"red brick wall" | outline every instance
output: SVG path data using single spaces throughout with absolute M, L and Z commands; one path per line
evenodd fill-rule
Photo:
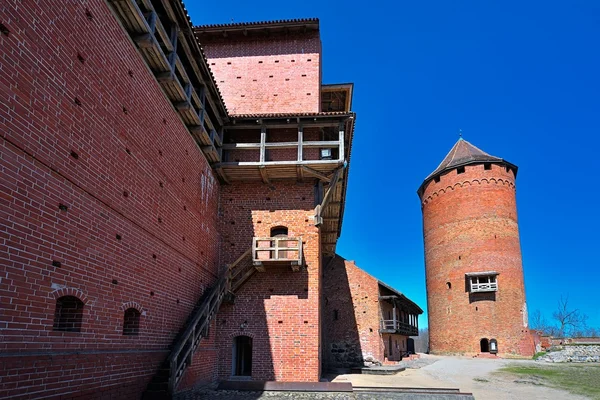
M 8 35 L 0 34 L 0 52 L 3 56 L 0 71 L 0 222 L 0 378 L 3 382 L 0 398 L 44 390 L 50 393 L 69 393 L 75 386 L 124 398 L 136 397 L 166 356 L 168 347 L 205 288 L 215 280 L 218 263 L 217 200 L 220 189 L 207 163 L 116 19 L 103 0 L 57 3 L 50 1 L 7 1 L 0 9 L 0 21 L 11 31 Z M 81 333 L 52 331 L 56 297 L 63 293 L 77 294 L 85 303 Z M 123 311 L 132 304 L 142 313 L 139 336 L 122 336 Z M 202 358 L 211 365 L 216 365 L 215 352 L 208 351 Z M 197 379 L 210 379 L 215 370 L 198 371 Z M 61 211 L 58 204 L 65 204 L 69 209 Z
M 228 111 L 233 114 L 313 112 L 320 112 L 320 96 L 321 72 L 320 68 L 321 54 L 321 44 L 318 31 L 302 35 L 290 36 L 272 36 L 268 39 L 249 37 L 245 39 L 236 38 L 234 42 L 225 38 L 219 41 L 202 42 L 202 44 L 218 86 L 225 100 Z
M 237 291 L 234 305 L 225 304 L 221 307 L 217 322 L 219 354 L 219 377 L 229 379 L 232 369 L 232 348 L 234 336 L 245 335 L 253 338 L 253 354 L 252 379 L 259 380 L 300 381 L 318 381 L 320 376 L 319 335 L 319 314 L 320 238 L 318 228 L 314 226 L 314 185 L 310 183 L 275 183 L 272 189 L 265 185 L 255 184 L 233 184 L 222 187 L 220 204 L 221 224 L 223 243 L 221 255 L 224 263 L 231 263 L 252 246 L 252 236 L 269 237 L 272 226 L 288 226 L 288 237 L 302 237 L 306 267 L 299 272 L 292 272 L 290 267 L 267 268 L 266 272 L 257 272 Z
M 377 280 L 358 267 L 352 262 L 337 256 L 334 260 L 323 272 L 323 291 L 324 301 L 322 318 L 323 322 L 324 336 L 323 353 L 324 367 L 330 369 L 363 366 L 365 360 L 371 360 L 384 361 L 384 345 L 379 331 L 380 323 L 379 289 Z M 334 319 L 334 311 L 337 310 L 338 320 Z
M 514 174 L 502 166 L 493 164 L 491 170 L 484 170 L 484 165 L 466 166 L 464 174 L 459 174 L 454 170 L 442 176 L 440 182 L 431 181 L 424 191 L 422 204 L 429 320 L 430 345 L 432 353 L 479 353 L 481 338 L 497 338 L 500 355 L 507 354 L 532 355 L 533 347 L 529 338 L 515 195 Z M 465 272 L 495 271 L 499 273 L 498 280 L 499 289 L 495 294 L 495 301 L 487 299 L 471 302 L 466 286 Z M 447 289 L 447 282 L 451 282 L 451 289 Z

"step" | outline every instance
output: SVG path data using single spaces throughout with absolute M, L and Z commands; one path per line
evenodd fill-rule
M 223 381 L 219 383 L 218 390 L 254 391 L 287 391 L 310 392 L 352 392 L 352 384 L 349 382 L 287 382 L 265 381 Z
M 403 371 L 407 368 L 397 365 L 389 365 L 387 366 L 376 366 L 366 367 L 352 368 L 352 373 L 364 374 L 375 375 L 393 375 Z

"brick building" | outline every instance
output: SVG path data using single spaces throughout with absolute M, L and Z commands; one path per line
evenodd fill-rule
M 355 116 L 351 110 L 352 84 L 322 85 L 319 22 L 315 19 L 193 27 L 180 0 L 102 0 L 68 1 L 57 7 L 53 1 L 8 0 L 0 8 L 0 98 L 0 266 L 0 397 L 135 398 L 143 394 L 160 398 L 202 382 L 226 378 L 317 382 L 321 375 L 325 319 L 322 312 L 324 292 L 323 267 L 335 258 L 336 241 L 341 233 Z M 385 301 L 399 305 L 401 294 L 391 291 Z
M 399 292 L 360 269 L 355 263 L 337 256 L 324 267 L 324 294 L 323 315 L 324 343 L 323 364 L 325 368 L 336 372 L 362 366 L 366 363 L 384 363 L 401 360 L 410 353 L 414 353 L 414 344 L 410 336 L 418 336 L 418 315 L 422 314 L 422 309 Z
M 534 352 L 534 345 L 529 331 L 517 217 L 515 192 L 516 166 L 500 158 L 489 155 L 461 138 L 454 146 L 436 170 L 426 178 L 418 191 L 422 206 L 429 322 L 430 348 L 432 353 L 443 354 L 453 353 L 474 354 L 494 352 L 504 356 L 516 355 L 531 356 Z

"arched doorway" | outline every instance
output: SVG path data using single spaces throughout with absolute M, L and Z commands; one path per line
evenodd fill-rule
M 237 376 L 251 376 L 252 362 L 252 338 L 247 336 L 242 335 L 234 338 L 233 346 L 232 369 L 232 375 Z
M 485 353 L 489 352 L 489 342 L 487 338 L 482 338 L 480 341 L 480 352 Z

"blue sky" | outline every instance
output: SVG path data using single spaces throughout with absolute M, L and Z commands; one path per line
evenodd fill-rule
M 466 139 L 483 150 L 518 165 L 517 198 L 527 297 L 530 312 L 540 309 L 549 319 L 561 295 L 569 297 L 569 304 L 589 315 L 589 325 L 600 327 L 600 303 L 597 286 L 600 279 L 599 243 L 600 211 L 597 167 L 600 160 L 600 1 L 396 1 L 382 2 L 266 1 L 185 2 L 194 24 L 241 22 L 310 17 L 319 17 L 323 47 L 323 83 L 355 82 L 353 107 L 357 120 L 344 225 L 337 251 L 380 279 L 397 288 L 425 308 L 426 302 L 421 213 L 416 191 L 423 179 L 437 166 L 458 138 L 457 132 L 461 128 Z M 420 325 L 427 325 L 424 315 Z

